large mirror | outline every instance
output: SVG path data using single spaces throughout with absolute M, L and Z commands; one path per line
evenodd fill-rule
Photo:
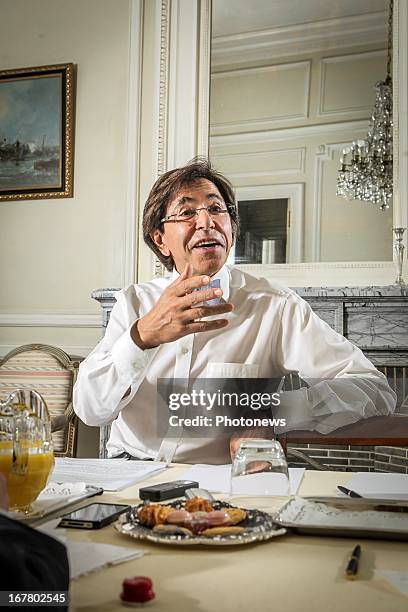
M 309 262 L 382 262 L 392 260 L 392 206 L 386 211 L 371 203 L 347 200 L 336 195 L 336 182 L 342 150 L 354 141 L 365 138 L 375 101 L 374 84 L 386 76 L 389 1 L 385 0 L 341 0 L 326 2 L 318 0 L 212 0 L 209 154 L 216 167 L 230 177 L 237 191 L 242 225 L 241 235 L 232 254 L 232 260 L 241 264 L 263 264 Z

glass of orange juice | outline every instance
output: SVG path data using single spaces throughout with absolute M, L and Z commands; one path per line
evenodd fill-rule
M 31 390 L 16 390 L 0 407 L 0 471 L 6 477 L 10 509 L 16 510 L 26 513 L 30 511 L 31 505 L 45 486 L 54 464 L 54 457 L 52 449 L 51 429 L 48 411 L 44 400 L 39 394 Z

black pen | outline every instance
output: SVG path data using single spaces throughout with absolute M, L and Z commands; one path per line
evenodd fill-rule
M 350 497 L 355 498 L 362 498 L 363 496 L 358 493 L 343 486 L 338 485 L 337 488 L 340 491 Z
M 359 567 L 359 562 L 361 554 L 361 546 L 357 545 L 354 549 L 348 562 L 346 569 L 346 575 L 347 579 L 352 580 L 356 579 Z

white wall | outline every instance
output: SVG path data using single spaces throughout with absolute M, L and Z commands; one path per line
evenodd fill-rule
M 100 338 L 100 307 L 90 296 L 93 289 L 107 286 L 120 287 L 124 285 L 127 166 L 127 121 L 129 53 L 130 0 L 2 0 L 0 26 L 0 69 L 17 68 L 71 62 L 77 66 L 75 128 L 74 179 L 74 197 L 70 199 L 57 199 L 0 203 L 0 355 L 24 343 L 41 342 L 59 346 L 72 354 L 86 355 Z M 97 456 L 99 429 L 79 425 L 78 456 Z
M 4 354 L 11 347 L 28 342 L 46 342 L 60 346 L 69 352 L 85 355 L 100 337 L 99 319 L 100 307 L 90 296 L 91 291 L 100 287 L 121 287 L 124 282 L 124 242 L 126 214 L 127 154 L 126 148 L 129 54 L 130 0 L 2 0 L 0 26 L 0 69 L 15 68 L 72 62 L 77 66 L 74 171 L 74 197 L 70 199 L 56 199 L 0 203 L 0 325 L 0 353 Z

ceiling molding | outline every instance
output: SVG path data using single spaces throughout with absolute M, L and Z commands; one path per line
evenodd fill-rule
M 220 67 L 233 66 L 238 64 L 268 60 L 276 60 L 276 58 L 323 51 L 331 51 L 355 46 L 368 45 L 386 45 L 386 32 L 387 16 L 385 11 L 375 13 L 344 17 L 243 33 L 214 37 L 212 43 L 211 63 L 213 73 L 217 71 L 213 68 Z

